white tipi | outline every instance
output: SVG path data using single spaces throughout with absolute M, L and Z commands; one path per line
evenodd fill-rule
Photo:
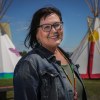
M 100 5 L 100 0 L 91 0 L 92 3 L 90 4 L 88 0 L 86 0 L 86 1 L 89 6 L 91 10 L 94 15 L 94 18 L 90 18 L 89 16 L 88 21 L 88 31 L 87 33 L 81 42 L 79 46 L 73 53 L 71 58 L 72 58 L 73 63 L 78 64 L 80 65 L 79 70 L 80 73 L 82 78 L 100 78 L 100 17 L 99 19 L 100 12 L 100 8 L 98 7 L 100 7 L 99 3 Z M 93 3 L 92 1 L 94 1 L 94 5 Z
M 4 23 L 0 23 L 0 79 L 5 78 L 11 78 L 13 75 L 14 68 L 16 64 L 21 57 L 16 49 L 14 45 L 8 36 L 5 31 L 6 30 L 9 31 L 10 29 L 9 25 L 7 22 L 6 24 L 8 27 L 7 26 L 5 30 L 5 27 L 4 28 L 2 24 Z

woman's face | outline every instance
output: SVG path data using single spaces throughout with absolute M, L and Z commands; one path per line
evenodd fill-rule
M 63 37 L 63 29 L 61 25 L 63 25 L 59 22 L 61 22 L 59 18 L 56 14 L 53 13 L 49 15 L 44 19 L 44 18 L 45 17 L 41 18 L 40 23 L 41 26 L 42 24 L 42 27 L 39 27 L 38 30 L 36 37 L 39 43 L 44 47 L 48 49 L 52 49 L 57 47 L 61 42 Z

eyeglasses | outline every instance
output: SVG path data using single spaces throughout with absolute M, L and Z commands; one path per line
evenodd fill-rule
M 63 22 L 57 22 L 53 24 L 44 24 L 37 27 L 41 27 L 43 31 L 48 32 L 50 32 L 52 28 L 52 27 L 56 30 L 62 29 L 63 25 Z

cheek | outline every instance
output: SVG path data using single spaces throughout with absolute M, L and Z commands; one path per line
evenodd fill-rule
M 63 30 L 58 30 L 59 33 L 62 37 L 63 35 Z
M 48 36 L 44 33 L 38 31 L 37 35 L 36 36 L 36 37 L 38 41 L 39 42 L 40 42 L 44 41 L 47 37 Z
M 41 41 L 42 36 L 40 31 L 38 30 L 37 34 L 36 35 L 37 40 L 38 42 Z

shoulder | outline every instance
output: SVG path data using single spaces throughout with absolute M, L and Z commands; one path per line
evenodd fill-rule
M 65 53 L 63 54 L 70 58 L 72 54 L 73 53 L 66 50 L 62 49 L 64 48 L 58 47 L 61 51 L 63 53 Z
M 33 59 L 35 59 L 37 54 L 36 54 L 34 50 L 29 51 L 25 56 L 24 56 L 19 60 L 15 67 L 15 70 L 23 70 L 24 69 L 25 70 L 30 67 L 34 67 L 35 65 L 35 60 Z
M 39 56 L 36 54 L 34 50 L 33 50 L 29 52 L 24 56 L 22 57 L 16 65 L 14 71 L 14 78 L 17 77 L 25 78 L 34 73 L 35 75 L 37 72 L 37 68 L 35 60 L 36 56 L 36 55 Z
M 64 52 L 62 53 L 69 59 L 70 63 L 74 65 L 74 69 L 78 72 L 78 68 L 81 67 L 77 64 L 74 64 L 71 59 L 71 57 L 73 53 L 74 52 L 70 52 L 66 51 L 60 47 L 58 48 L 62 51 L 60 52 Z
M 34 49 L 30 51 L 24 56 L 19 60 L 18 64 L 25 62 L 34 63 L 35 64 L 36 59 L 40 59 L 40 54 L 39 56 L 38 51 L 37 53 L 35 49 Z

